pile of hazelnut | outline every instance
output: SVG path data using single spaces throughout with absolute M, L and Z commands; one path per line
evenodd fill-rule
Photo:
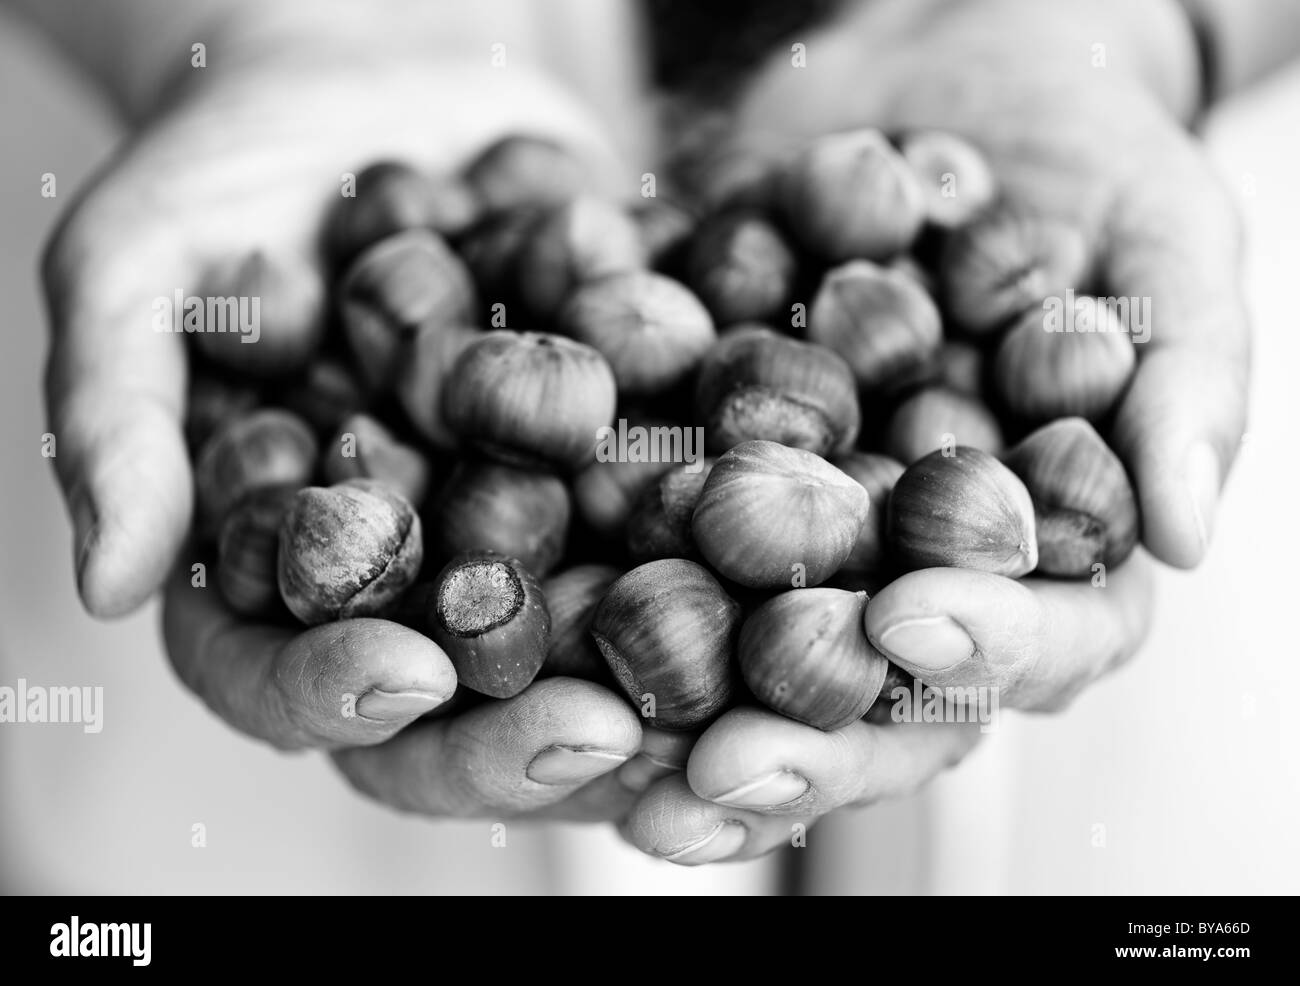
M 616 686 L 652 725 L 697 730 L 737 703 L 755 702 L 827 731 L 879 712 L 898 671 L 868 640 L 864 619 L 870 593 L 906 571 L 938 565 L 1079 579 L 1123 560 L 1138 539 L 1138 513 L 1126 470 L 1089 422 L 1104 421 L 1135 367 L 1132 341 L 1123 331 L 1051 332 L 1044 328 L 1044 299 L 1088 285 L 1082 236 L 1074 229 L 1006 207 L 987 163 L 969 143 L 938 131 L 887 137 L 865 129 L 816 139 L 703 216 L 650 197 L 627 208 L 584 193 L 582 172 L 558 145 L 523 135 L 496 142 L 457 176 L 430 176 L 397 162 L 370 166 L 328 219 L 323 243 L 335 273 L 335 305 L 319 333 L 285 339 L 267 324 L 257 347 L 202 337 L 188 420 L 198 493 L 196 534 L 216 546 L 218 586 L 230 608 L 252 619 L 314 624 L 365 616 L 393 619 L 426 634 L 450 656 L 464 690 L 499 700 L 519 694 L 538 675 L 571 675 Z M 657 444 L 596 455 L 613 436 L 673 436 Z

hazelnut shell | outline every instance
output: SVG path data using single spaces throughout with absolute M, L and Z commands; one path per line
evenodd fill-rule
M 1040 427 L 1007 452 L 1004 463 L 1023 480 L 1034 504 L 1039 555 L 1038 570 L 1049 575 L 1084 577 L 1091 575 L 1093 564 L 1118 565 L 1125 560 L 1138 542 L 1140 531 L 1139 513 L 1135 494 L 1122 462 L 1086 420 L 1068 417 Z
M 718 459 L 704 486 L 692 518 L 692 533 L 702 556 L 721 574 L 743 586 L 770 588 L 819 585 L 837 571 L 851 553 L 868 515 L 871 500 L 863 486 L 813 453 L 765 441 L 752 441 L 736 446 Z
M 738 638 L 737 653 L 741 674 L 752 693 L 769 708 L 797 721 L 828 731 L 839 729 L 860 719 L 875 701 L 885 680 L 889 662 L 867 639 L 864 621 L 867 595 L 834 588 L 811 588 L 786 591 L 763 604 L 746 619 Z
M 417 576 L 423 555 L 419 517 L 408 502 L 383 484 L 368 480 L 351 480 L 328 488 L 310 487 L 297 492 L 281 524 L 278 560 L 278 583 L 282 599 L 297 618 L 310 626 L 334 620 L 385 614 Z
M 646 718 L 652 725 L 671 730 L 701 729 L 729 706 L 736 686 L 732 655 L 740 618 L 740 607 L 702 566 L 684 559 L 666 559 L 648 563 L 628 572 L 611 586 L 596 609 L 591 634 L 622 689 L 634 706 L 643 710 L 652 696 L 654 715 Z
M 853 376 L 844 360 L 825 348 L 786 337 L 764 328 L 750 328 L 725 334 L 707 354 L 701 366 L 695 389 L 696 416 L 705 429 L 706 445 L 711 452 L 720 453 L 742 442 L 762 439 L 821 454 L 838 454 L 852 448 L 860 427 L 860 411 Z
M 460 684 L 493 698 L 509 698 L 524 690 L 540 672 L 549 648 L 551 619 L 539 582 L 518 561 L 491 551 L 466 552 L 450 560 L 437 577 L 433 594 L 434 613 L 429 623 L 434 641 L 444 649 L 455 667 Z
M 889 498 L 886 525 L 887 538 L 894 559 L 908 570 L 935 567 L 973 568 L 1018 579 L 1035 568 L 1038 558 L 1033 507 L 1028 491 L 1018 477 L 994 457 L 977 449 L 959 446 L 950 452 L 943 450 L 930 453 L 908 467 L 898 479 Z

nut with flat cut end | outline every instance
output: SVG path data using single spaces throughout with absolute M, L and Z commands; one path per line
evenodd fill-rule
M 464 553 L 449 561 L 435 581 L 433 618 L 428 621 L 434 639 L 450 657 L 460 683 L 482 694 L 504 699 L 520 693 L 534 680 L 545 660 L 549 646 L 551 620 L 543 594 L 535 578 L 517 561 L 492 551 Z
M 247 616 L 267 616 L 280 609 L 281 601 L 277 581 L 277 560 L 280 528 L 284 516 L 296 493 L 296 487 L 277 486 L 258 489 L 245 496 L 224 520 L 218 539 L 217 583 L 225 600 L 235 612 Z
M 627 697 L 652 725 L 671 730 L 688 730 L 702 727 L 722 713 L 730 705 L 735 687 L 732 652 L 740 620 L 740 607 L 703 567 L 686 559 L 665 559 L 639 566 L 615 581 L 599 604 L 592 625 L 593 638 Z
M 642 494 L 636 509 L 628 519 L 626 533 L 628 551 L 633 560 L 639 563 L 662 558 L 695 558 L 698 554 L 691 531 L 691 521 L 698 500 L 715 460 L 707 458 L 698 471 L 690 471 L 684 468 L 673 468 Z
M 441 327 L 471 322 L 476 304 L 475 291 L 467 268 L 440 237 L 430 231 L 421 229 L 394 234 L 369 247 L 351 264 L 340 285 L 340 309 L 344 330 L 367 385 L 379 390 L 391 385 L 405 356 L 406 346 L 420 330 L 433 326 Z
M 747 210 L 732 210 L 718 213 L 703 220 L 697 230 L 686 259 L 687 282 L 712 313 L 718 325 L 723 326 L 736 322 L 774 320 L 780 315 L 791 293 L 797 273 L 797 262 L 794 254 L 776 227 L 759 212 Z
M 545 576 L 559 561 L 567 538 L 571 513 L 570 498 L 565 483 L 555 475 L 526 470 L 494 462 L 470 461 L 460 463 L 437 498 L 429 523 L 431 539 L 443 557 L 467 551 L 490 550 L 514 558 L 539 577 Z
M 367 478 L 384 482 L 415 506 L 422 503 L 430 481 L 430 463 L 420 451 L 397 440 L 388 429 L 373 417 L 365 413 L 353 415 L 344 420 L 326 450 L 322 470 L 326 480 L 332 484 L 358 478 Z
M 498 212 L 523 206 L 556 205 L 575 197 L 588 182 L 582 168 L 569 151 L 555 141 L 535 135 L 515 134 L 500 138 L 483 150 L 465 169 L 464 180 L 484 209 L 490 212 Z
M 230 421 L 209 437 L 195 462 L 195 482 L 200 532 L 214 536 L 229 510 L 246 495 L 257 488 L 284 485 L 298 487 L 309 483 L 317 461 L 317 442 L 310 428 L 296 415 L 280 409 L 266 408 Z
M 885 439 L 886 452 L 908 466 L 936 449 L 946 448 L 950 450 L 957 445 L 971 446 L 996 455 L 1003 449 L 1003 434 L 995 415 L 978 397 L 966 395 L 941 386 L 930 386 L 917 391 L 898 406 L 888 424 Z
M 722 575 L 744 586 L 770 588 L 817 585 L 833 575 L 850 555 L 868 515 L 870 499 L 863 485 L 812 453 L 767 441 L 751 441 L 739 445 L 717 459 L 692 516 L 692 534 L 702 555 Z
M 843 359 L 823 347 L 790 338 L 760 327 L 725 334 L 704 358 L 696 384 L 695 401 L 697 419 L 703 424 L 708 450 L 720 453 L 744 441 L 763 439 L 821 454 L 837 454 L 852 447 L 860 427 L 860 411 L 852 373 Z
M 903 464 L 887 456 L 873 453 L 852 452 L 833 461 L 835 466 L 863 486 L 871 499 L 867 520 L 860 531 L 852 551 L 841 567 L 841 571 L 876 573 L 888 566 L 885 536 L 885 522 L 888 500 L 894 485 L 904 471 Z
M 934 451 L 910 466 L 897 481 L 888 502 L 886 529 L 888 541 L 895 560 L 909 570 L 931 567 L 951 567 L 975 569 L 1015 578 L 1028 574 L 1037 566 L 1038 554 L 1032 501 L 1024 484 L 1013 472 L 988 453 L 960 446 L 953 450 Z
M 423 555 L 419 518 L 407 501 L 382 483 L 358 478 L 328 488 L 310 487 L 297 492 L 281 524 L 278 563 L 278 584 L 283 601 L 297 618 L 310 626 L 334 620 L 386 614 L 417 576 Z
M 939 264 L 940 291 L 946 310 L 955 323 L 973 334 L 997 331 L 1028 310 L 1040 309 L 1044 299 L 1056 292 L 1075 287 L 1085 274 L 1087 260 L 1086 245 L 1080 230 L 1069 224 L 1037 215 L 1030 215 L 1006 206 L 995 206 L 953 233 L 945 245 Z
M 986 158 L 974 145 L 955 135 L 944 131 L 924 130 L 907 133 L 900 142 L 901 154 L 917 176 L 924 193 L 926 221 L 933 226 L 946 230 L 954 229 L 970 221 L 993 202 L 997 194 L 997 181 Z
M 864 129 L 827 135 L 813 141 L 788 163 L 780 179 L 778 192 L 784 220 L 806 249 L 833 262 L 859 258 L 883 261 L 907 249 L 919 233 L 926 216 L 926 196 L 912 168 L 878 130 Z
M 341 197 L 332 209 L 326 223 L 324 238 L 325 251 L 333 264 L 340 267 L 349 263 L 364 249 L 386 237 L 404 230 L 424 227 L 445 235 L 457 234 L 474 220 L 478 207 L 472 192 L 464 182 L 452 177 L 427 175 L 402 162 L 383 161 L 368 166 L 356 175 L 354 195 Z
M 618 569 L 608 565 L 586 564 L 571 568 L 547 578 L 541 585 L 551 619 L 551 634 L 549 651 L 538 677 L 567 676 L 602 682 L 609 680 L 610 672 L 590 632 L 596 609 L 606 592 L 621 574 Z
M 768 600 L 746 619 L 738 640 L 738 662 L 745 682 L 757 698 L 774 711 L 808 725 L 830 732 L 860 720 L 876 699 L 886 678 L 889 661 L 868 641 L 864 623 L 867 594 L 832 588 L 793 589 Z
M 1001 341 L 992 370 L 998 391 L 1009 409 L 1035 422 L 1074 415 L 1095 420 L 1108 412 L 1128 384 L 1136 365 L 1135 348 L 1112 308 L 1094 298 L 1080 295 L 1066 325 L 1054 325 L 1042 310 L 1028 311 Z
M 808 338 L 841 355 L 852 369 L 859 389 L 889 394 L 927 377 L 931 373 L 943 338 L 939 311 L 922 286 L 907 274 L 858 259 L 827 272 L 809 313 Z
M 443 394 L 443 418 L 462 443 L 510 464 L 545 463 L 571 471 L 593 462 L 599 430 L 609 425 L 616 409 L 616 385 L 607 361 L 593 348 L 557 335 L 499 330 L 482 334 L 465 348 L 457 360 Z
M 610 363 L 621 395 L 639 395 L 660 392 L 675 386 L 691 374 L 717 337 L 710 314 L 690 290 L 671 278 L 647 270 L 615 273 L 580 285 L 569 298 L 556 319 L 560 332 L 598 350 Z
M 619 272 L 645 268 L 646 257 L 639 230 L 626 210 L 598 198 L 583 196 L 567 202 L 546 212 L 523 240 L 516 261 L 517 288 L 521 299 L 533 314 L 545 318 L 553 317 L 571 291 L 583 283 Z
M 1092 575 L 1096 564 L 1112 566 L 1122 563 L 1134 549 L 1139 537 L 1139 515 L 1134 491 L 1121 461 L 1085 419 L 1066 418 L 1047 424 L 1025 438 L 1005 455 L 1005 464 L 1023 480 L 1034 503 L 1039 554 L 1038 571 L 1051 575 L 1083 578 Z

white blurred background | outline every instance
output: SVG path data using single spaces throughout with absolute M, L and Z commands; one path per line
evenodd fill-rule
M 763 893 L 778 886 L 773 862 L 688 871 L 637 856 L 605 829 L 510 825 L 506 848 L 491 847 L 491 822 L 447 823 L 400 817 L 358 798 L 319 756 L 277 754 L 231 732 L 174 681 L 161 650 L 156 606 L 115 624 L 96 624 L 82 613 L 73 587 L 69 525 L 39 439 L 46 428 L 39 390 L 46 338 L 35 278 L 35 259 L 52 223 L 118 135 L 100 105 L 35 38 L 0 15 L 0 294 L 5 320 L 0 369 L 0 685 L 102 685 L 105 705 L 103 732 L 89 736 L 79 726 L 0 724 L 0 893 Z M 1140 660 L 1085 694 L 1066 715 L 1050 719 L 1013 717 L 965 764 L 911 801 L 838 816 L 814 828 L 799 856 L 809 891 L 827 893 L 1036 893 L 1175 894 L 1296 893 L 1300 884 L 1300 720 L 1289 709 L 1300 689 L 1299 533 L 1290 509 L 1297 503 L 1300 342 L 1291 294 L 1300 260 L 1300 190 L 1292 170 L 1300 152 L 1299 69 L 1220 109 L 1207 134 L 1211 153 L 1240 200 L 1251 244 L 1246 279 L 1256 323 L 1256 375 L 1249 435 L 1229 485 L 1209 560 L 1193 574 L 1162 571 L 1155 629 Z M 612 42 L 597 63 L 582 63 L 570 50 L 555 57 L 588 91 L 603 92 L 608 114 L 621 86 L 591 86 L 614 63 Z M 40 197 L 45 172 L 57 174 L 58 198 Z M 190 845 L 195 824 L 206 827 L 206 848 Z

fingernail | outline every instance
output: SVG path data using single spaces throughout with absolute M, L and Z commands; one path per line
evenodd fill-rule
M 392 722 L 417 716 L 433 710 L 442 704 L 449 696 L 414 690 L 408 690 L 396 692 L 377 689 L 372 689 L 360 697 L 355 708 L 358 715 L 367 719 L 385 722 Z
M 74 529 L 74 563 L 77 582 L 80 588 L 96 523 L 96 511 L 88 493 L 79 490 L 71 499 L 70 508 Z
M 780 770 L 755 779 L 711 800 L 717 803 L 740 808 L 772 808 L 785 805 L 803 796 L 809 788 L 809 781 L 794 772 Z
M 947 616 L 926 616 L 904 619 L 888 624 L 880 634 L 877 645 L 896 662 L 920 671 L 942 671 L 953 667 L 971 658 L 975 650 L 974 642 L 960 625 Z
M 1201 442 L 1193 446 L 1189 451 L 1186 462 L 1186 480 L 1192 513 L 1202 553 L 1207 549 L 1213 529 L 1214 519 L 1221 483 L 1220 466 L 1217 454 L 1207 443 Z
M 527 777 L 538 783 L 552 785 L 574 784 L 590 780 L 608 772 L 628 759 L 627 754 L 598 750 L 582 750 L 559 746 L 555 746 L 542 751 L 532 761 L 527 770 Z
M 663 858 L 678 864 L 691 865 L 698 865 L 720 861 L 728 858 L 740 851 L 746 841 L 747 831 L 742 823 L 727 821 L 720 824 L 704 837 L 678 850 L 664 854 Z
M 680 770 L 681 766 L 665 763 L 643 753 L 632 758 L 618 768 L 616 776 L 623 787 L 635 793 L 642 793 L 655 781 Z

